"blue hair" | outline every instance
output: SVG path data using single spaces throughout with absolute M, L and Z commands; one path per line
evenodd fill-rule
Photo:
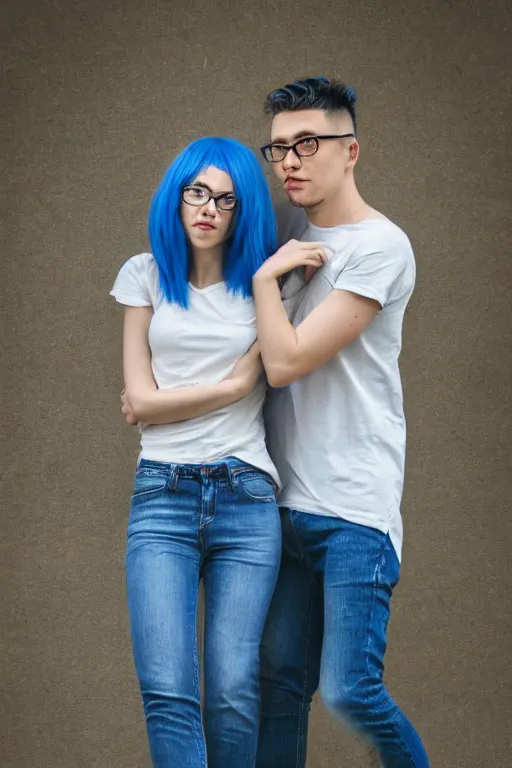
M 181 152 L 169 167 L 155 193 L 150 206 L 148 226 L 151 249 L 158 266 L 161 290 L 167 300 L 184 308 L 189 307 L 189 246 L 180 215 L 182 188 L 191 183 L 206 169 L 212 166 L 227 173 L 231 177 L 237 202 L 233 230 L 227 242 L 223 268 L 228 290 L 246 297 L 252 296 L 252 277 L 264 261 L 277 250 L 276 222 L 268 185 L 261 167 L 254 153 L 239 141 L 230 138 L 216 137 L 207 137 L 196 140 Z

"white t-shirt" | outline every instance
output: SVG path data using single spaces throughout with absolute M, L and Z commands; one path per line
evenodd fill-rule
M 123 265 L 116 279 L 111 293 L 119 303 L 130 306 L 152 306 L 153 312 L 148 337 L 152 358 L 153 376 L 160 390 L 197 385 L 213 385 L 226 377 L 239 359 L 256 339 L 254 300 L 230 293 L 223 282 L 201 289 L 190 286 L 190 307 L 186 310 L 165 300 L 159 289 L 159 276 L 156 262 L 150 253 L 142 253 L 131 258 Z M 262 379 L 251 393 L 237 402 L 208 414 L 180 422 L 162 425 L 142 425 L 140 458 L 180 464 L 205 463 L 233 456 L 266 472 L 279 484 L 279 477 L 266 449 L 263 419 L 263 407 L 267 383 Z
M 325 242 L 334 255 L 306 286 L 301 271 L 294 272 L 284 284 L 282 295 L 291 322 L 297 327 L 333 290 L 345 290 L 377 300 L 382 308 L 360 336 L 321 367 L 286 387 L 270 390 L 266 409 L 267 443 L 280 475 L 283 487 L 279 497 L 279 505 L 314 514 L 335 516 L 389 533 L 397 555 L 401 558 L 402 526 L 400 507 L 404 476 L 406 430 L 401 383 L 398 364 L 404 313 L 415 284 L 415 262 L 411 244 L 403 231 L 387 219 L 368 219 L 358 224 L 324 228 L 308 225 L 304 232 L 304 218 L 296 217 L 293 228 L 288 228 L 284 240 L 294 236 L 301 240 Z

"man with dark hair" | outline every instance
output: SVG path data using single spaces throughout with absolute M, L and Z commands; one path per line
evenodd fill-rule
M 353 177 L 360 147 L 356 138 L 355 91 L 344 84 L 312 77 L 271 92 L 265 106 L 272 119 L 271 142 L 261 149 L 282 183 L 292 204 L 307 214 L 298 230 L 302 241 L 290 240 L 258 270 L 253 280 L 259 344 L 271 389 L 267 413 L 268 444 L 284 485 L 280 496 L 283 536 L 282 564 L 262 647 L 262 711 L 257 768 L 301 768 L 305 767 L 308 714 L 313 694 L 319 686 L 327 708 L 369 740 L 386 768 L 427 768 L 429 762 L 419 735 L 386 691 L 383 681 L 383 664 L 392 590 L 399 578 L 402 538 L 400 506 L 405 462 L 405 420 L 398 362 L 404 313 L 415 284 L 415 260 L 405 232 L 363 201 Z M 280 280 L 287 274 L 281 293 Z

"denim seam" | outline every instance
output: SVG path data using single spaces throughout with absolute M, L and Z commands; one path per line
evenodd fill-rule
M 306 704 L 308 685 L 308 666 L 307 662 L 310 642 L 310 633 L 312 609 L 312 599 L 311 597 L 309 603 L 306 640 L 304 658 L 304 667 L 303 690 L 302 700 L 300 709 L 299 720 L 299 730 L 297 735 L 296 768 L 300 768 L 301 764 L 300 745 L 304 735 L 304 712 Z
M 370 677 L 369 665 L 371 630 L 373 623 L 377 587 L 382 586 L 381 581 L 381 572 L 384 552 L 389 539 L 389 534 L 385 536 L 380 550 L 375 569 L 374 576 L 372 606 L 369 625 L 367 633 L 366 654 L 366 672 L 368 677 Z M 400 742 L 407 756 L 411 761 L 411 768 L 415 768 L 416 764 L 408 746 L 403 739 L 397 726 L 396 722 L 392 722 L 391 726 L 394 731 L 398 741 Z M 396 718 L 400 716 L 400 712 L 398 710 L 394 716 Z
M 290 526 L 294 536 L 297 546 L 298 550 L 300 553 L 301 558 L 305 561 L 302 545 L 299 537 L 294 526 L 292 517 L 294 510 L 288 508 Z
M 379 551 L 373 577 L 373 583 L 372 604 L 369 623 L 367 631 L 365 650 L 366 662 L 366 674 L 370 678 L 369 661 L 370 651 L 371 633 L 373 625 L 376 596 L 376 590 L 379 585 L 380 587 L 380 575 L 384 551 L 388 536 L 384 537 L 384 538 Z
M 193 649 L 193 664 L 194 668 L 193 673 L 195 693 L 199 703 L 201 694 L 200 689 L 200 683 L 199 662 L 197 642 L 197 630 L 194 634 Z M 201 768 L 206 768 L 206 763 L 200 747 L 200 744 L 204 745 L 204 752 L 206 755 L 206 747 L 204 733 L 202 727 L 198 729 L 197 722 L 193 717 L 192 722 L 192 726 L 196 736 L 195 743 L 199 759 L 201 762 Z M 200 715 L 200 723 L 202 723 L 202 719 Z M 198 579 L 199 581 L 199 573 L 197 573 Z M 196 608 L 196 615 L 197 613 L 197 606 Z
M 404 752 L 411 761 L 411 768 L 416 768 L 416 762 L 407 744 L 402 737 L 399 729 L 396 723 L 392 721 L 391 726 L 396 736 L 398 742 L 402 745 Z M 397 711 L 394 716 L 395 720 L 396 719 L 401 716 L 402 712 Z

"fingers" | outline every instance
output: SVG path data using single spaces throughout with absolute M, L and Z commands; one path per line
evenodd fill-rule
M 312 266 L 316 268 L 320 268 L 325 264 L 326 260 L 323 254 L 321 255 L 317 253 L 312 253 L 304 256 L 304 257 L 301 261 L 304 266 L 309 265 L 307 266 Z

